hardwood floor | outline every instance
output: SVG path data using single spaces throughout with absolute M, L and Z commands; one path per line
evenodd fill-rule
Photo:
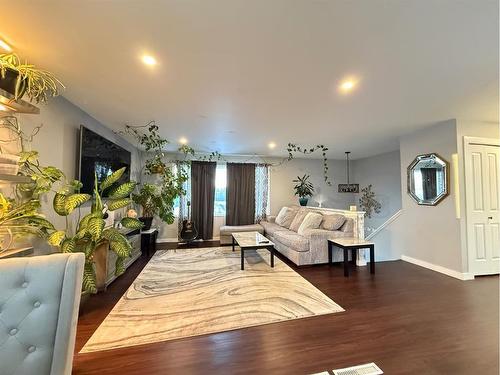
M 344 308 L 345 312 L 255 327 L 209 335 L 89 354 L 76 354 L 73 374 L 142 374 L 305 374 L 370 362 L 376 362 L 386 374 L 474 374 L 495 375 L 499 373 L 499 277 L 482 277 L 469 282 L 460 281 L 402 261 L 377 263 L 376 275 L 370 275 L 366 267 L 353 269 L 349 278 L 344 278 L 342 265 L 293 268 Z M 142 257 L 104 293 L 94 296 L 83 306 L 79 320 L 76 347 L 77 353 L 148 261 Z

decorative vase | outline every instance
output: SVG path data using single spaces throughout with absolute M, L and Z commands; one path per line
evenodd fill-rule
M 145 226 L 141 229 L 144 230 L 149 230 L 151 227 L 153 219 L 153 217 L 140 217 L 138 218 L 144 225 Z
M 300 205 L 303 206 L 307 206 L 308 200 L 308 198 L 306 197 L 300 197 L 299 200 Z

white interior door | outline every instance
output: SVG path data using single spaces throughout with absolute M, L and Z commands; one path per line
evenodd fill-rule
M 499 151 L 500 147 L 496 145 L 488 145 L 470 142 L 466 148 L 465 163 L 467 223 L 467 233 L 469 268 L 469 272 L 475 275 L 495 274 L 500 273 L 500 234 L 499 211 Z

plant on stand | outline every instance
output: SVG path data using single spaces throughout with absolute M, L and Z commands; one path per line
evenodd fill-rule
M 166 161 L 165 147 L 170 143 L 159 134 L 159 128 L 154 121 L 152 121 L 144 126 L 134 126 L 126 125 L 124 134 L 134 137 L 140 146 L 145 150 L 147 157 L 144 163 L 145 175 L 158 175 L 160 180 L 154 183 L 147 183 L 139 184 L 139 191 L 132 196 L 134 202 L 142 207 L 142 215 L 139 219 L 145 224 L 144 229 L 149 229 L 155 214 L 164 222 L 168 224 L 172 224 L 175 218 L 174 213 L 174 203 L 176 198 L 185 193 L 182 185 L 189 179 L 186 171 L 183 167 L 184 163 L 190 163 L 186 160 L 180 163 L 175 171 L 173 167 L 173 162 Z M 183 145 L 177 150 L 185 155 L 194 155 L 194 151 L 190 146 Z
M 304 175 L 301 177 L 299 176 L 291 182 L 295 183 L 294 189 L 295 191 L 295 195 L 299 196 L 299 202 L 301 206 L 307 206 L 308 200 L 314 193 L 314 188 L 312 184 L 309 180 L 310 176 L 308 175 Z
M 136 183 L 132 181 L 121 184 L 117 183 L 127 168 L 121 168 L 110 175 L 99 184 L 95 174 L 94 190 L 93 195 L 81 194 L 72 189 L 61 190 L 55 196 L 53 202 L 54 211 L 59 215 L 66 217 L 66 226 L 64 230 L 54 230 L 47 240 L 50 244 L 57 247 L 63 252 L 83 252 L 86 258 L 83 279 L 83 289 L 93 294 L 97 292 L 93 257 L 97 248 L 104 244 L 109 243 L 109 249 L 117 255 L 114 273 L 118 276 L 124 272 L 124 260 L 130 256 L 132 247 L 126 237 L 113 227 L 105 228 L 105 218 L 108 211 L 113 211 L 127 206 L 131 203 L 130 194 L 134 190 Z M 76 229 L 72 230 L 68 218 L 79 206 L 92 199 L 92 204 L 90 213 L 77 220 Z M 123 227 L 133 229 L 140 229 L 144 225 L 138 220 L 133 218 L 125 217 L 120 221 Z M 102 195 L 105 190 L 109 198 L 104 199 Z
M 45 70 L 38 69 L 34 65 L 26 63 L 22 63 L 17 54 L 13 53 L 7 54 L 0 54 L 0 88 L 14 95 L 15 99 L 21 99 L 26 93 L 32 102 L 46 102 L 49 96 L 56 97 L 59 93 L 59 89 L 64 87 L 63 83 L 50 72 Z

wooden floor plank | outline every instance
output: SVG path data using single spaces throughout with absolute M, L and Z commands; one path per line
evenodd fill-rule
M 294 268 L 299 273 L 344 308 L 346 312 L 284 322 L 209 335 L 89 354 L 75 354 L 74 374 L 124 375 L 147 374 L 304 374 L 375 361 L 387 374 L 498 374 L 499 332 L 499 277 L 482 277 L 472 281 L 460 281 L 402 261 L 377 263 L 377 273 L 371 276 L 366 267 L 353 268 L 349 278 L 344 278 L 342 265 Z M 146 264 L 148 259 L 141 258 L 103 293 L 94 296 L 83 306 L 79 320 L 75 352 L 78 352 Z

